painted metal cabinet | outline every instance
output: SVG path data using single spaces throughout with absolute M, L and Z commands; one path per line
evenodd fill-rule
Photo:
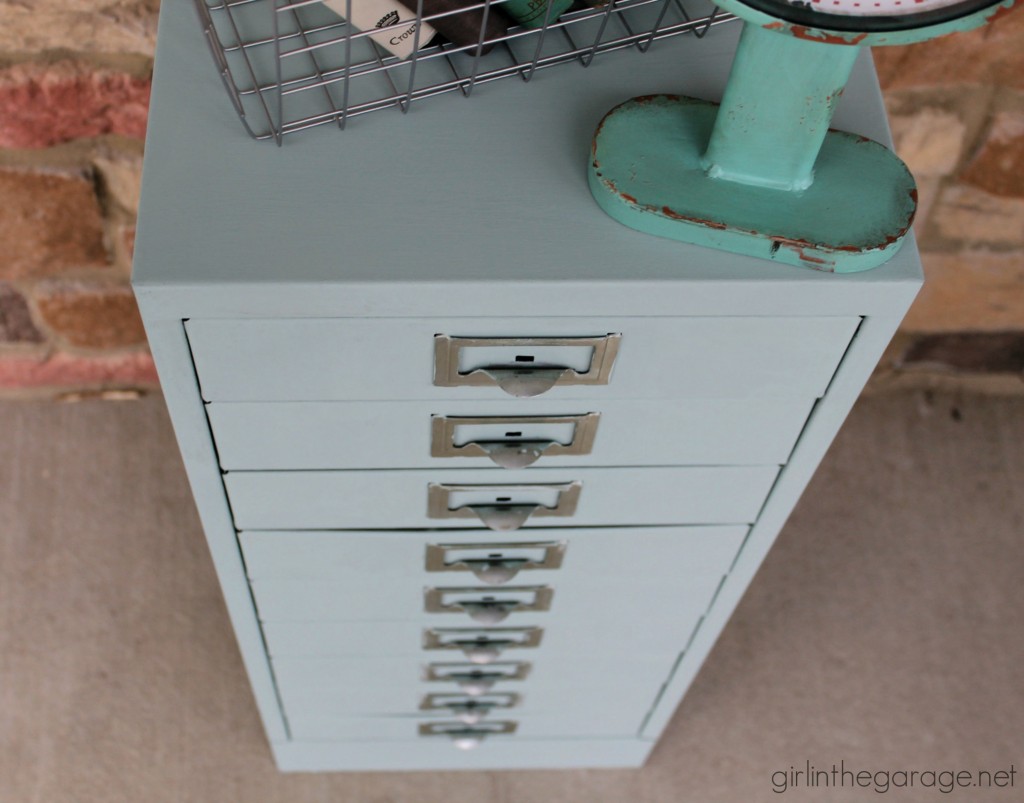
M 716 28 L 703 40 L 674 40 L 644 56 L 616 53 L 586 70 L 569 66 L 538 75 L 531 83 L 480 87 L 469 102 L 452 94 L 401 116 L 373 115 L 341 133 L 321 128 L 278 148 L 247 139 L 218 85 L 189 3 L 163 4 L 133 280 L 192 487 L 261 715 L 279 767 L 288 770 L 455 769 L 639 765 L 644 761 L 759 565 L 916 293 L 922 277 L 912 241 L 884 268 L 840 277 L 692 247 L 638 233 L 608 220 L 589 196 L 585 169 L 588 135 L 609 105 L 636 94 L 675 91 L 715 99 L 722 91 L 738 29 Z M 888 137 L 877 83 L 867 57 L 859 63 L 836 117 L 836 125 L 884 141 Z

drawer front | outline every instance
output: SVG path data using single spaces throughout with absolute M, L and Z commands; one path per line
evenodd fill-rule
M 540 658 L 530 662 L 506 661 L 481 666 L 463 662 L 398 662 L 377 656 L 348 658 L 309 658 L 277 657 L 273 664 L 283 702 L 288 710 L 295 713 L 320 710 L 358 711 L 365 705 L 359 694 L 372 688 L 397 696 L 405 710 L 415 713 L 424 694 L 461 693 L 464 682 L 476 675 L 489 679 L 488 684 L 493 692 L 503 691 L 532 696 L 542 689 L 578 690 L 582 697 L 589 686 L 607 686 L 627 677 L 632 685 L 646 691 L 645 699 L 653 699 L 659 686 L 667 677 L 678 653 L 652 657 L 635 657 L 610 648 L 602 658 L 590 662 L 578 661 L 566 663 Z M 519 675 L 515 674 L 523 664 L 527 668 Z M 437 676 L 427 674 L 432 667 L 437 671 Z M 366 713 L 382 713 L 368 708 Z
M 702 524 L 749 524 L 755 519 L 779 470 L 777 466 L 705 467 L 586 469 L 533 468 L 498 472 L 477 469 L 449 471 L 230 472 L 223 477 L 238 529 L 395 529 L 487 526 L 493 529 L 514 529 L 518 526 L 566 526 Z
M 601 611 L 602 620 L 613 625 L 640 620 L 652 626 L 667 628 L 674 635 L 685 629 L 689 616 L 704 612 L 722 574 L 686 577 L 686 582 L 649 582 L 646 596 L 653 609 L 640 611 L 630 599 L 638 596 L 637 587 L 646 582 L 643 578 L 611 581 L 591 588 L 577 588 L 567 580 L 539 587 L 550 591 L 550 602 L 541 610 L 531 610 L 526 606 L 491 617 L 476 615 L 470 610 L 455 607 L 445 612 L 425 612 L 425 588 L 381 587 L 368 594 L 326 581 L 267 580 L 253 581 L 252 586 L 259 617 L 266 622 L 297 622 L 305 620 L 339 622 L 360 620 L 385 621 L 409 618 L 421 628 L 469 627 L 480 624 L 514 627 L 534 625 L 549 628 L 555 620 L 564 623 Z M 535 596 L 521 587 L 493 588 L 442 587 L 438 589 L 451 599 L 480 600 L 483 607 L 492 598 L 500 605 L 505 599 Z
M 420 667 L 409 667 L 410 672 L 401 674 L 389 672 L 385 678 L 354 685 L 374 670 L 361 666 L 358 659 L 295 663 L 294 659 L 280 659 L 273 663 L 283 704 L 289 717 L 330 716 L 335 717 L 401 715 L 413 717 L 442 718 L 422 711 L 421 706 L 428 695 L 461 693 L 456 682 L 426 681 L 419 678 Z M 476 696 L 485 700 L 489 695 L 516 694 L 519 701 L 514 709 L 498 712 L 498 718 L 560 714 L 566 717 L 585 716 L 591 711 L 618 709 L 638 726 L 673 666 L 671 660 L 643 663 L 578 664 L 562 667 L 535 668 L 532 676 L 524 680 L 497 681 L 489 692 Z
M 861 319 L 854 317 L 758 318 L 685 318 L 415 319 L 190 320 L 185 325 L 205 401 L 277 401 L 501 399 L 511 397 L 499 384 L 435 384 L 436 374 L 451 375 L 451 365 L 441 372 L 435 356 L 437 335 L 465 338 L 585 338 L 621 335 L 607 384 L 554 384 L 541 398 L 566 399 L 759 397 L 763 396 L 812 397 L 821 396 Z M 462 349 L 455 370 L 468 377 L 495 364 L 518 366 L 524 371 L 549 372 L 555 368 L 584 373 L 593 358 L 594 347 L 571 345 L 519 349 L 496 345 Z
M 525 715 L 510 711 L 494 711 L 481 721 L 481 731 L 491 722 L 514 722 L 516 727 L 513 737 L 517 740 L 543 738 L 577 737 L 584 735 L 595 737 L 634 737 L 641 727 L 645 711 L 636 708 L 616 709 L 598 700 L 592 707 L 570 712 L 560 708 L 547 715 Z M 290 717 L 288 726 L 294 738 L 316 740 L 344 740 L 377 739 L 384 741 L 408 741 L 425 738 L 420 731 L 422 725 L 443 723 L 448 728 L 470 731 L 478 728 L 447 717 L 377 716 L 328 717 L 320 715 Z M 499 737 L 488 733 L 484 738 L 489 741 Z M 433 738 L 445 738 L 439 732 Z
M 428 547 L 450 546 L 448 561 L 474 558 L 479 544 L 509 546 L 503 554 L 516 554 L 517 548 L 543 561 L 542 545 L 562 545 L 565 552 L 557 569 L 529 568 L 510 580 L 510 584 L 551 582 L 595 585 L 618 579 L 654 582 L 671 581 L 710 571 L 724 574 L 748 529 L 743 526 L 694 526 L 686 527 L 582 528 L 570 530 L 536 528 L 527 533 L 498 534 L 473 532 L 367 532 L 244 531 L 239 535 L 249 577 L 252 581 L 273 580 L 327 581 L 358 593 L 376 593 L 382 586 L 465 585 L 475 581 L 471 573 L 461 568 L 450 571 L 428 571 Z
M 232 470 L 359 469 L 410 468 L 491 468 L 505 465 L 505 454 L 519 446 L 535 450 L 535 467 L 560 466 L 753 465 L 785 463 L 811 409 L 813 397 L 801 398 L 644 400 L 602 400 L 593 406 L 536 400 L 458 402 L 372 402 L 214 403 L 207 406 L 222 468 Z M 569 448 L 586 434 L 592 435 L 579 455 Z M 580 433 L 592 421 L 593 433 Z
M 262 626 L 270 656 L 323 657 L 358 657 L 372 650 L 373 654 L 404 661 L 472 659 L 477 652 L 473 644 L 482 634 L 485 639 L 485 654 L 494 654 L 494 660 L 531 660 L 542 653 L 555 661 L 592 660 L 603 654 L 609 643 L 638 656 L 662 655 L 666 649 L 676 649 L 688 639 L 711 599 L 712 589 L 690 621 L 680 613 L 662 621 L 657 628 L 649 626 L 637 627 L 637 620 L 647 620 L 647 610 L 630 617 L 609 615 L 620 606 L 608 604 L 598 617 L 592 615 L 576 619 L 556 614 L 541 620 L 522 616 L 523 624 L 502 623 L 499 627 L 484 627 L 469 623 L 426 621 L 422 619 L 299 621 L 289 619 L 264 621 Z
M 421 739 L 421 724 L 479 715 L 467 700 L 504 702 L 503 707 L 483 717 L 481 722 L 514 721 L 516 739 L 635 735 L 684 645 L 713 598 L 747 531 L 743 526 L 565 529 L 547 528 L 481 540 L 480 532 L 241 532 L 240 537 L 280 696 L 295 738 L 313 740 L 377 739 L 403 741 Z M 551 590 L 548 610 L 515 612 L 496 626 L 475 623 L 464 613 L 425 613 L 424 608 L 431 590 L 498 597 L 540 589 Z M 489 558 L 494 565 L 516 567 L 516 573 L 496 583 L 480 560 Z M 489 645 L 512 641 L 516 646 L 482 654 L 466 647 L 484 635 Z
M 240 538 L 260 619 L 266 623 L 415 622 L 413 636 L 404 635 L 404 651 L 418 651 L 425 628 L 470 628 L 481 623 L 461 609 L 439 614 L 425 610 L 430 591 L 450 599 L 533 598 L 535 594 L 520 589 L 550 589 L 547 611 L 513 610 L 500 625 L 554 627 L 555 636 L 545 637 L 545 650 L 554 644 L 572 653 L 597 637 L 590 625 L 593 610 L 602 610 L 599 642 L 608 642 L 609 635 L 629 622 L 646 621 L 651 629 L 666 628 L 674 636 L 688 637 L 690 623 L 702 613 L 738 550 L 746 527 L 699 527 L 530 530 L 530 534 L 490 539 L 490 554 L 503 557 L 544 553 L 536 544 L 558 545 L 564 552 L 558 569 L 524 569 L 503 584 L 488 584 L 467 570 L 428 571 L 428 547 L 445 546 L 454 560 L 482 554 L 479 533 L 322 533 L 242 532 Z M 306 630 L 315 646 L 300 647 L 297 654 L 345 655 L 345 631 Z M 395 654 L 396 629 L 349 631 L 366 649 L 372 643 L 374 653 Z M 285 655 L 291 650 L 278 650 L 272 629 L 267 634 L 271 652 Z M 662 649 L 665 633 L 649 642 L 647 649 Z M 629 634 L 634 648 L 644 641 L 643 632 Z M 517 552 L 516 544 L 528 545 Z

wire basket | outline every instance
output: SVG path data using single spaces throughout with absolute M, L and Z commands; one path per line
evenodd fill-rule
M 536 17 L 530 24 L 518 24 L 501 10 L 530 0 L 443 0 L 447 10 L 434 11 L 440 0 L 401 0 L 410 9 L 404 22 L 394 14 L 381 25 L 360 30 L 344 20 L 357 17 L 361 0 L 332 0 L 344 17 L 317 0 L 195 0 L 207 41 L 233 103 L 247 131 L 256 139 L 282 143 L 286 135 L 321 125 L 335 125 L 342 130 L 352 118 L 388 108 L 407 112 L 413 102 L 456 90 L 468 97 L 476 86 L 512 76 L 528 82 L 538 70 L 572 62 L 586 69 L 599 54 L 630 48 L 644 54 L 656 41 L 684 34 L 702 37 L 710 27 L 736 19 L 702 0 L 639 0 L 613 0 L 597 7 L 579 2 L 560 15 L 556 6 L 571 0 L 533 0 Z M 405 36 L 407 55 L 395 55 L 380 45 Z M 460 23 L 458 41 L 432 35 L 433 28 L 451 31 L 453 22 Z

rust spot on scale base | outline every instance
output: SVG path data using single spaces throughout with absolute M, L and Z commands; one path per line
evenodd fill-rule
M 866 39 L 867 33 L 856 34 L 848 38 L 838 34 L 834 34 L 824 30 L 793 24 L 788 24 L 781 21 L 774 21 L 763 26 L 765 30 L 782 31 L 787 31 L 796 38 L 805 40 L 830 44 L 849 45 L 855 45 Z
M 678 212 L 666 206 L 661 206 L 661 214 L 672 219 L 704 226 L 710 228 L 720 230 L 724 230 L 728 228 L 727 224 L 718 221 L 690 216 Z
M 834 263 L 820 257 L 807 254 L 805 249 L 811 248 L 818 249 L 819 245 L 798 239 L 778 237 L 772 239 L 771 253 L 773 257 L 780 247 L 784 246 L 795 253 L 802 262 L 820 270 L 834 271 Z
M 992 15 L 987 18 L 987 23 L 992 23 L 1020 7 L 1018 2 L 1014 2 L 1009 5 L 999 5 Z

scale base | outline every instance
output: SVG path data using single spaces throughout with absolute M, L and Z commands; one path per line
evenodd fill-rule
M 894 256 L 908 231 L 916 208 L 916 185 L 905 165 L 883 145 L 853 134 L 829 129 L 816 162 L 813 184 L 802 191 L 771 189 L 708 176 L 701 163 L 715 122 L 719 104 L 681 96 L 659 95 L 634 98 L 608 112 L 595 133 L 589 172 L 590 189 L 601 208 L 619 222 L 646 233 L 792 265 L 843 273 L 861 271 L 876 267 Z

